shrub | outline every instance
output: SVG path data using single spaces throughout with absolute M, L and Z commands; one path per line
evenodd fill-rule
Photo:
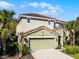
M 29 51 L 28 52 L 29 48 L 27 47 L 28 46 L 24 44 L 23 46 L 23 50 L 22 51 L 23 55 L 26 55 Z
M 16 52 L 17 54 L 19 50 L 17 44 L 19 43 L 13 44 L 15 43 L 11 42 L 6 46 L 6 54 L 10 55 L 8 56 L 12 56 L 16 55 Z
M 74 54 L 79 53 L 79 47 L 77 46 L 69 46 L 65 47 L 65 49 L 63 49 L 64 52 L 68 54 Z
M 4 55 L 3 54 L 3 48 L 0 48 L 0 56 Z
M 75 54 L 72 56 L 76 59 L 79 59 L 79 54 Z

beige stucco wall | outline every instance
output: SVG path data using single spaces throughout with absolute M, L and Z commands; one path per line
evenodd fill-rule
M 44 29 L 42 30 L 41 30 L 30 35 L 28 36 L 57 36 L 52 32 L 54 31 L 49 31 Z
M 34 29 L 40 26 L 45 26 L 51 29 L 55 28 L 54 27 L 54 25 L 52 21 L 50 26 L 48 23 L 48 21 L 40 20 L 33 20 L 35 19 L 32 20 L 31 18 L 30 23 L 27 23 L 27 19 L 23 19 L 17 24 L 16 31 L 17 33 L 22 32 L 26 32 L 30 30 Z
M 60 42 L 61 40 L 61 46 L 63 46 L 64 38 L 64 33 L 63 35 L 64 28 L 61 28 L 55 31 L 60 34 L 61 38 Z
M 28 35 L 24 38 L 27 38 L 29 41 L 29 38 L 52 38 L 57 39 L 59 37 L 56 35 L 57 34 L 51 31 L 49 31 L 45 29 L 42 30 L 38 31 L 29 35 Z

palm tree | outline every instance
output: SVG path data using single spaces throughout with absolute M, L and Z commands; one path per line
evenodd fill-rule
M 76 22 L 74 21 L 69 21 L 66 25 L 65 27 L 68 32 L 69 30 L 69 34 L 68 37 L 71 45 L 75 45 L 75 34 Z
M 75 21 L 68 21 L 65 27 L 67 31 L 68 29 L 69 33 L 70 37 L 69 35 L 71 43 L 72 44 L 74 45 L 74 44 L 78 44 L 79 45 L 78 41 L 79 43 L 79 33 L 78 35 L 79 31 L 79 16 L 78 16 Z M 76 42 L 77 43 L 75 43 L 75 42 Z
M 0 25 L 1 25 L 0 30 L 1 31 L 1 37 L 2 37 L 3 46 L 5 51 L 5 39 L 8 37 L 6 35 L 7 35 L 7 33 L 11 32 L 11 29 L 13 27 L 15 26 L 16 27 L 16 25 L 14 25 L 15 24 L 15 22 L 12 23 L 12 20 L 15 18 L 13 16 L 15 13 L 14 11 L 9 11 L 9 10 L 0 10 Z M 13 26 L 14 25 L 14 26 Z M 12 26 L 12 27 L 11 26 Z M 11 28 L 10 28 L 11 27 Z
M 10 20 L 13 20 L 13 16 L 15 13 L 16 12 L 5 10 L 1 10 L 0 13 L 2 20 L 1 18 L 3 25 L 4 28 L 6 26 L 9 21 L 10 23 Z
M 2 14 L 2 10 L 0 10 L 0 30 L 3 26 L 3 22 L 2 24 L 3 21 L 3 17 L 4 18 Z

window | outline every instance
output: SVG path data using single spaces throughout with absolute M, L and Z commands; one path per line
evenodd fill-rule
M 48 21 L 48 24 L 51 25 L 51 23 L 52 22 Z
M 59 27 L 59 24 L 57 23 L 54 25 L 57 27 Z
M 30 18 L 27 18 L 27 23 L 30 23 Z

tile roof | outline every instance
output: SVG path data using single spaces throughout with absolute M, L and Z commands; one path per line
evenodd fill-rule
M 51 21 L 57 21 L 64 22 L 66 21 L 58 20 L 58 19 L 46 16 L 36 13 L 25 13 L 20 15 L 29 16 L 38 17 L 51 19 Z
M 23 14 L 21 15 L 29 16 L 40 17 L 45 18 L 54 19 L 56 18 L 53 18 L 46 16 L 40 14 L 34 13 L 25 13 L 27 14 Z

